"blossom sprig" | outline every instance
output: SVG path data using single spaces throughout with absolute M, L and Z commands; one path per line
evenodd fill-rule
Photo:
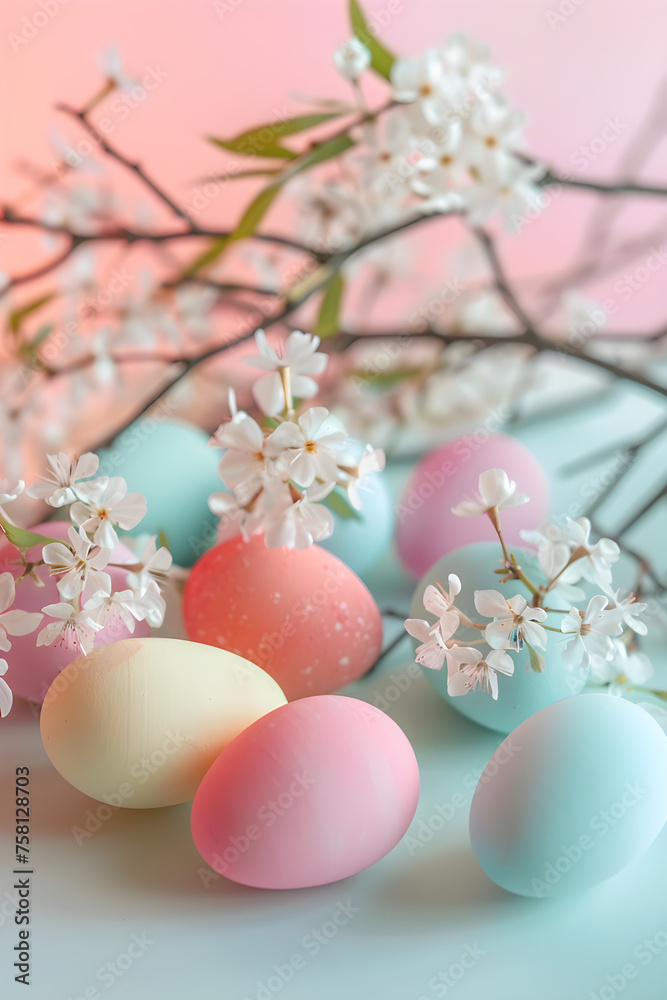
M 390 102 L 381 115 L 367 115 L 352 147 L 341 158 L 344 167 L 301 201 L 306 226 L 318 229 L 307 233 L 328 245 L 344 249 L 377 226 L 379 221 L 397 220 L 407 211 L 461 211 L 476 227 L 498 212 L 509 230 L 519 229 L 526 213 L 540 213 L 546 201 L 539 185 L 546 171 L 544 167 L 522 157 L 522 135 L 526 115 L 514 108 L 502 90 L 504 72 L 490 63 L 490 49 L 459 33 L 416 57 L 395 59 L 387 82 Z M 368 112 L 362 88 L 365 73 L 372 68 L 371 52 L 359 38 L 352 38 L 337 49 L 333 57 L 336 68 L 351 85 L 359 111 Z
M 643 687 L 653 672 L 648 657 L 636 651 L 636 636 L 646 634 L 647 628 L 641 617 L 647 606 L 630 594 L 622 599 L 620 591 L 612 591 L 612 565 L 619 559 L 619 546 L 611 539 L 590 540 L 590 522 L 585 518 L 565 519 L 563 526 L 547 525 L 538 532 L 522 532 L 522 537 L 538 545 L 538 563 L 544 580 L 531 579 L 506 546 L 501 528 L 501 511 L 524 504 L 529 500 L 503 470 L 493 469 L 480 474 L 477 493 L 451 509 L 460 517 L 487 516 L 495 529 L 501 548 L 500 567 L 494 570 L 502 584 L 521 582 L 529 593 L 528 599 L 521 593 L 504 593 L 494 589 L 474 591 L 474 607 L 480 616 L 491 621 L 472 621 L 455 603 L 462 590 L 460 578 L 451 573 L 447 592 L 440 584 L 427 586 L 423 599 L 424 609 L 436 618 L 435 624 L 423 619 L 407 619 L 404 625 L 409 634 L 421 641 L 416 651 L 416 661 L 429 669 L 439 670 L 447 663 L 449 694 L 458 697 L 478 688 L 498 699 L 498 673 L 511 677 L 515 668 L 514 655 L 526 651 L 530 668 L 539 673 L 546 668 L 545 650 L 556 645 L 565 669 L 590 673 L 594 682 L 606 685 L 610 694 L 625 694 L 633 685 Z M 586 600 L 583 591 L 575 585 L 585 580 L 605 591 Z M 476 631 L 478 638 L 464 638 L 458 630 Z M 558 624 L 547 624 L 550 615 L 558 615 Z M 569 610 L 551 603 L 571 603 Z M 486 654 L 476 647 L 482 645 L 491 647 Z
M 237 410 L 235 394 L 230 390 L 230 419 L 221 425 L 211 439 L 211 445 L 224 449 L 219 465 L 219 475 L 228 492 L 214 493 L 209 499 L 210 510 L 218 516 L 236 520 L 244 538 L 263 533 L 267 547 L 285 547 L 301 550 L 332 535 L 334 528 L 333 513 L 323 503 L 336 488 L 341 500 L 346 496 L 350 516 L 363 507 L 358 488 L 368 474 L 383 470 L 385 462 L 384 453 L 367 445 L 359 459 L 349 458 L 354 446 L 340 420 L 320 405 L 302 409 L 294 399 L 309 399 L 317 393 L 318 385 L 312 376 L 324 372 L 329 356 L 318 352 L 320 338 L 314 335 L 293 330 L 280 353 L 269 344 L 262 330 L 255 337 L 258 354 L 245 359 L 246 363 L 267 373 L 252 386 L 253 397 L 266 418 L 262 425 L 246 412 Z
M 160 627 L 167 607 L 160 589 L 172 564 L 172 556 L 166 547 L 157 548 L 155 536 L 150 539 L 139 561 L 133 564 L 115 561 L 114 551 L 119 544 L 118 530 L 130 530 L 138 525 L 147 512 L 146 499 L 139 493 L 128 493 L 126 481 L 120 477 L 97 476 L 99 457 L 91 452 L 71 460 L 65 452 L 46 456 L 49 468 L 42 480 L 26 488 L 27 495 L 44 501 L 53 508 L 68 508 L 70 525 L 65 540 L 51 539 L 41 534 L 17 528 L 0 506 L 0 535 L 4 536 L 3 544 L 14 546 L 16 574 L 8 571 L 0 574 L 0 651 L 8 655 L 9 661 L 0 659 L 0 713 L 3 717 L 11 710 L 13 695 L 4 675 L 11 664 L 11 636 L 27 635 L 42 627 L 36 636 L 36 646 L 60 645 L 80 656 L 89 654 L 94 647 L 96 635 L 106 628 L 118 628 L 121 624 L 132 634 L 138 621 L 146 621 L 153 627 Z M 37 586 L 44 586 L 38 571 L 44 567 L 55 580 L 60 601 L 45 604 L 39 613 L 21 610 L 21 585 L 30 578 Z M 24 491 L 24 483 L 13 486 L 1 480 L 0 499 L 3 506 L 12 502 Z M 108 570 L 112 566 L 126 570 L 125 589 L 115 591 Z

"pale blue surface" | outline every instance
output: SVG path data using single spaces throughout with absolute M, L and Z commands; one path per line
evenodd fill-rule
M 627 700 L 606 694 L 582 694 L 549 706 L 518 726 L 491 758 L 475 790 L 470 813 L 471 846 L 483 870 L 501 887 L 526 896 L 545 898 L 576 893 L 600 883 L 621 871 L 646 851 L 667 821 L 667 735 L 643 710 Z
M 209 494 L 223 490 L 217 471 L 220 452 L 208 446 L 209 436 L 197 428 L 181 423 L 157 423 L 147 419 L 132 425 L 116 439 L 110 448 L 100 453 L 100 474 L 123 477 L 127 482 L 129 492 L 141 492 L 148 501 L 148 511 L 144 519 L 130 534 L 155 534 L 162 531 L 166 537 L 175 562 L 179 566 L 191 566 L 200 555 L 215 542 L 217 520 L 209 511 L 207 502 Z
M 95 985 L 109 1000 L 240 1000 L 265 996 L 258 989 L 296 954 L 304 956 L 304 966 L 274 995 L 282 1000 L 431 1000 L 442 995 L 443 978 L 467 949 L 482 952 L 448 994 L 456 1000 L 586 1000 L 622 982 L 622 967 L 632 965 L 635 972 L 619 990 L 620 1000 L 665 1000 L 667 978 L 667 829 L 662 832 L 644 857 L 607 882 L 573 898 L 538 900 L 516 897 L 498 888 L 479 868 L 468 839 L 468 813 L 477 778 L 502 738 L 468 720 L 440 698 L 412 661 L 407 639 L 372 675 L 345 690 L 385 709 L 410 737 L 420 764 L 422 789 L 417 815 L 401 845 L 373 868 L 343 882 L 310 890 L 276 893 L 248 889 L 217 878 L 206 888 L 197 872 L 202 864 L 190 840 L 188 805 L 161 811 L 115 813 L 78 846 L 71 827 L 83 825 L 94 803 L 66 785 L 47 763 L 32 712 L 23 704 L 0 726 L 0 897 L 11 913 L 11 860 L 13 856 L 12 799 L 15 766 L 27 763 L 33 768 L 35 878 L 33 890 L 34 983 L 29 990 L 12 984 L 14 925 L 0 920 L 0 977 L 3 1000 L 66 1000 Z M 603 404 L 511 428 L 535 453 L 550 475 L 555 512 L 583 502 L 582 492 L 609 463 L 602 462 L 569 480 L 559 473 L 564 464 L 617 440 L 630 440 L 665 410 L 648 392 L 617 389 Z M 407 612 L 414 587 L 388 552 L 368 577 L 381 607 Z M 625 490 L 623 504 L 601 511 L 601 524 L 618 523 L 630 506 L 636 510 L 665 466 L 665 436 L 639 468 L 643 477 Z M 148 935 L 149 949 L 107 989 L 96 977 L 96 971 L 126 950 L 133 933 Z M 635 533 L 635 543 L 666 571 L 667 545 L 663 511 L 656 511 L 661 531 L 651 517 Z M 359 911 L 314 953 L 307 937 L 327 923 L 347 899 Z M 656 609 L 647 647 L 655 650 L 655 666 L 667 689 L 666 632 Z M 388 469 L 387 479 L 395 496 L 409 463 Z M 401 622 L 387 619 L 387 642 L 402 631 Z M 629 563 L 622 576 L 628 586 L 635 582 Z
M 515 667 L 513 676 L 498 674 L 498 700 L 479 690 L 463 696 L 451 697 L 447 692 L 447 670 L 435 671 L 424 667 L 424 674 L 440 695 L 450 702 L 454 708 L 474 721 L 506 735 L 531 715 L 554 702 L 580 692 L 585 682 L 584 675 L 565 670 L 561 660 L 561 651 L 566 639 L 550 634 L 547 648 L 543 653 L 546 665 L 544 672 L 536 673 L 530 668 L 527 648 L 521 653 L 511 652 Z M 424 612 L 422 598 L 427 586 L 439 579 L 446 589 L 448 576 L 452 572 L 461 579 L 462 589 L 456 600 L 457 606 L 473 621 L 485 621 L 474 608 L 474 590 L 495 589 L 508 598 L 518 594 L 530 599 L 530 592 L 519 580 L 500 585 L 494 571 L 503 553 L 498 543 L 482 542 L 458 550 L 442 558 L 424 577 L 417 586 L 410 609 L 411 617 L 434 621 L 435 617 Z M 514 545 L 512 550 L 529 578 L 537 582 L 543 581 L 536 558 Z M 561 616 L 549 615 L 547 624 L 558 627 Z M 559 608 L 564 604 L 555 591 L 552 604 Z M 461 630 L 462 639 L 471 636 L 470 630 Z

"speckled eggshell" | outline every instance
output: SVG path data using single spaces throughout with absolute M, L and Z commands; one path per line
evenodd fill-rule
M 95 799 L 128 808 L 163 807 L 191 800 L 209 766 L 232 739 L 263 715 L 286 702 L 278 685 L 257 666 L 231 653 L 205 645 L 176 639 L 151 638 L 143 640 L 127 640 L 103 647 L 69 665 L 54 682 L 46 696 L 41 715 L 41 735 L 47 755 L 60 774 L 76 788 Z
M 45 616 L 37 630 L 25 636 L 11 636 L 12 649 L 3 655 L 10 666 L 5 677 L 15 696 L 41 704 L 53 680 L 66 665 L 81 655 L 80 647 L 70 648 L 58 643 L 37 647 L 36 642 L 40 630 L 52 620 Z M 41 612 L 42 607 L 61 602 L 54 577 L 50 576 L 48 566 L 42 566 L 36 571 L 44 586 L 38 587 L 31 577 L 18 584 L 14 607 L 29 612 Z M 115 626 L 109 625 L 95 634 L 95 645 L 100 646 L 128 638 L 133 634 L 139 639 L 151 635 L 150 626 L 145 622 L 136 622 L 134 634 L 121 622 Z M 17 550 L 6 542 L 0 546 L 0 573 L 11 571 L 16 579 L 20 574 L 20 567 L 16 564 Z M 69 522 L 51 521 L 29 529 L 36 533 L 59 540 L 66 540 Z M 114 590 L 125 590 L 127 571 L 110 565 L 106 570 L 111 578 Z M 134 562 L 131 550 L 121 544 L 113 551 L 112 558 L 115 562 Z M 36 546 L 28 551 L 28 559 L 41 559 L 41 546 Z M 86 591 L 85 599 L 91 595 Z
M 150 417 L 135 423 L 117 437 L 112 447 L 100 452 L 99 475 L 120 476 L 126 480 L 129 491 L 144 494 L 149 510 L 138 526 L 129 533 L 135 535 L 164 533 L 176 564 L 188 567 L 216 541 L 217 520 L 208 509 L 209 494 L 222 490 L 217 470 L 220 453 L 208 445 L 209 435 L 191 425 L 172 422 L 158 422 Z
M 205 554 L 194 567 L 185 586 L 183 610 L 187 633 L 192 640 L 222 647 L 254 661 L 278 681 L 289 700 L 336 691 L 365 673 L 373 665 L 381 649 L 382 625 L 379 610 L 366 586 L 337 558 L 316 545 L 302 551 L 267 548 L 261 535 L 246 542 L 239 538 L 228 541 Z
M 567 640 L 565 636 L 548 633 L 547 650 L 543 653 L 547 666 L 542 673 L 535 673 L 529 666 L 528 651 L 510 653 L 516 665 L 512 676 L 498 675 L 498 699 L 494 700 L 491 695 L 478 690 L 454 698 L 447 693 L 447 665 L 439 672 L 423 667 L 423 672 L 436 689 L 457 711 L 484 726 L 506 734 L 530 716 L 551 703 L 578 693 L 582 690 L 586 679 L 583 673 L 567 670 L 562 662 L 561 652 Z M 415 590 L 409 616 L 434 622 L 435 618 L 423 609 L 423 595 L 428 585 L 440 581 L 446 588 L 449 573 L 454 573 L 461 579 L 462 590 L 456 601 L 457 606 L 474 621 L 491 621 L 480 616 L 474 605 L 474 590 L 496 589 L 508 597 L 520 594 L 529 599 L 531 595 L 521 582 L 500 583 L 494 571 L 502 554 L 498 541 L 467 546 L 449 554 L 428 571 Z M 542 580 L 536 558 L 532 553 L 513 545 L 512 550 L 529 577 Z M 461 627 L 455 638 L 472 638 L 472 632 Z M 549 616 L 559 625 L 561 616 Z M 554 590 L 554 601 L 560 600 Z
M 320 543 L 322 547 L 337 556 L 358 575 L 363 577 L 390 547 L 393 535 L 394 523 L 393 505 L 382 475 L 373 473 L 365 476 L 359 487 L 359 496 L 363 506 L 358 517 L 344 517 L 334 512 L 335 529 L 332 536 Z
M 531 498 L 530 503 L 502 512 L 503 533 L 508 543 L 520 543 L 520 530 L 538 528 L 546 519 L 549 507 L 548 485 L 544 471 L 532 453 L 520 441 L 501 433 L 490 435 L 484 431 L 446 444 L 424 457 L 417 465 L 403 486 L 396 506 L 397 524 L 396 539 L 398 555 L 407 571 L 419 579 L 440 557 L 465 545 L 496 538 L 491 522 L 485 517 L 462 518 L 451 513 L 451 508 L 464 499 L 476 494 L 480 472 L 495 468 L 504 469 L 517 484 L 517 489 Z
M 543 897 L 569 894 L 605 881 L 636 860 L 649 848 L 667 820 L 667 735 L 646 711 L 624 699 L 606 694 L 584 694 L 549 706 L 521 724 L 499 747 L 485 768 L 474 793 L 470 816 L 470 837 L 474 852 L 485 873 L 501 887 L 519 895 Z
M 357 699 L 338 696 L 321 696 L 304 699 L 273 711 L 248 728 L 223 751 L 207 773 L 196 794 L 191 817 L 193 839 L 201 855 L 216 871 L 241 884 L 268 889 L 292 889 L 327 884 L 355 874 L 383 858 L 402 839 L 416 811 L 419 793 L 419 770 L 413 749 L 401 729 L 383 712 Z

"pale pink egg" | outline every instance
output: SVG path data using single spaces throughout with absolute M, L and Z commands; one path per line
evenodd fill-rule
M 373 597 L 356 575 L 338 558 L 316 545 L 302 551 L 267 548 L 261 535 L 250 540 L 232 539 L 206 552 L 194 566 L 185 587 L 183 607 L 184 622 L 190 639 L 227 649 L 255 663 L 275 679 L 289 700 L 336 691 L 365 673 L 377 659 L 382 641 L 382 619 Z
M 404 484 L 396 506 L 397 524 L 396 540 L 398 555 L 405 568 L 414 576 L 421 577 L 443 556 L 466 545 L 496 539 L 497 535 L 487 516 L 464 518 L 451 514 L 451 508 L 477 492 L 479 474 L 490 469 L 502 469 L 516 482 L 518 491 L 531 497 L 528 504 L 501 511 L 501 522 L 506 542 L 521 543 L 520 530 L 537 528 L 544 522 L 549 510 L 548 484 L 545 473 L 533 454 L 518 440 L 502 433 L 490 435 L 484 431 L 448 443 L 425 456 L 416 466 Z
M 191 815 L 192 834 L 199 853 L 219 873 L 241 884 L 270 889 L 291 889 L 326 884 L 356 874 L 383 858 L 403 837 L 415 813 L 419 795 L 419 771 L 414 752 L 404 732 L 384 712 L 357 699 L 339 696 L 321 696 L 303 699 L 278 708 L 251 724 L 222 751 L 206 774 L 196 794 Z
M 70 648 L 58 642 L 48 646 L 36 646 L 36 640 L 41 629 L 53 619 L 44 616 L 38 629 L 25 636 L 9 636 L 12 648 L 3 655 L 9 666 L 5 678 L 15 696 L 41 704 L 52 682 L 64 667 L 83 654 L 78 644 Z M 36 571 L 44 586 L 39 587 L 32 578 L 26 578 L 16 587 L 16 598 L 12 608 L 39 613 L 45 605 L 62 603 L 54 578 L 50 576 L 48 566 L 42 566 Z M 0 573 L 11 572 L 16 580 L 21 574 L 20 558 L 16 549 L 6 542 L 0 546 Z M 121 622 L 116 627 L 110 624 L 95 635 L 95 647 L 129 638 L 133 635 Z M 52 521 L 35 526 L 31 531 L 58 540 L 66 539 L 70 521 Z M 110 565 L 105 571 L 109 573 L 114 591 L 126 589 L 127 571 Z M 136 559 L 127 547 L 121 544 L 112 553 L 113 562 L 133 563 Z M 140 638 L 150 636 L 151 628 L 144 622 L 136 622 L 134 636 Z M 36 546 L 28 551 L 28 559 L 41 560 L 41 546 Z M 86 592 L 84 599 L 92 595 Z

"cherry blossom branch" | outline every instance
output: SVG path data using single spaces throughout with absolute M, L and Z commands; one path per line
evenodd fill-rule
M 525 334 L 534 333 L 534 325 L 520 303 L 510 285 L 492 239 L 484 229 L 477 227 L 472 229 L 491 267 L 494 278 L 495 287 L 511 311 L 518 320 L 524 329 Z
M 582 351 L 558 340 L 549 339 L 533 330 L 514 335 L 479 333 L 442 332 L 429 327 L 414 335 L 415 339 L 425 337 L 437 340 L 446 345 L 463 341 L 480 342 L 487 346 L 507 344 L 522 344 L 532 348 L 536 353 L 549 352 L 564 355 L 602 369 L 618 377 L 646 387 L 663 396 L 667 396 L 667 388 L 640 374 Z M 407 336 L 405 332 L 381 330 L 376 332 L 360 331 L 344 333 L 340 336 L 348 337 L 348 343 L 366 339 L 403 339 Z
M 58 103 L 56 108 L 72 117 L 80 123 L 85 130 L 108 156 L 122 165 L 131 172 L 135 174 L 142 183 L 153 192 L 155 196 L 189 227 L 191 232 L 196 232 L 198 227 L 193 219 L 167 194 L 165 190 L 152 179 L 138 162 L 131 160 L 110 144 L 101 132 L 89 121 L 86 110 L 78 110 L 64 103 Z
M 660 197 L 667 197 L 667 187 L 660 185 L 647 184 L 639 182 L 629 181 L 608 182 L 561 174 L 556 170 L 548 168 L 540 182 L 542 186 L 557 185 L 609 195 L 642 195 Z M 527 157 L 526 162 L 531 163 L 536 162 Z

